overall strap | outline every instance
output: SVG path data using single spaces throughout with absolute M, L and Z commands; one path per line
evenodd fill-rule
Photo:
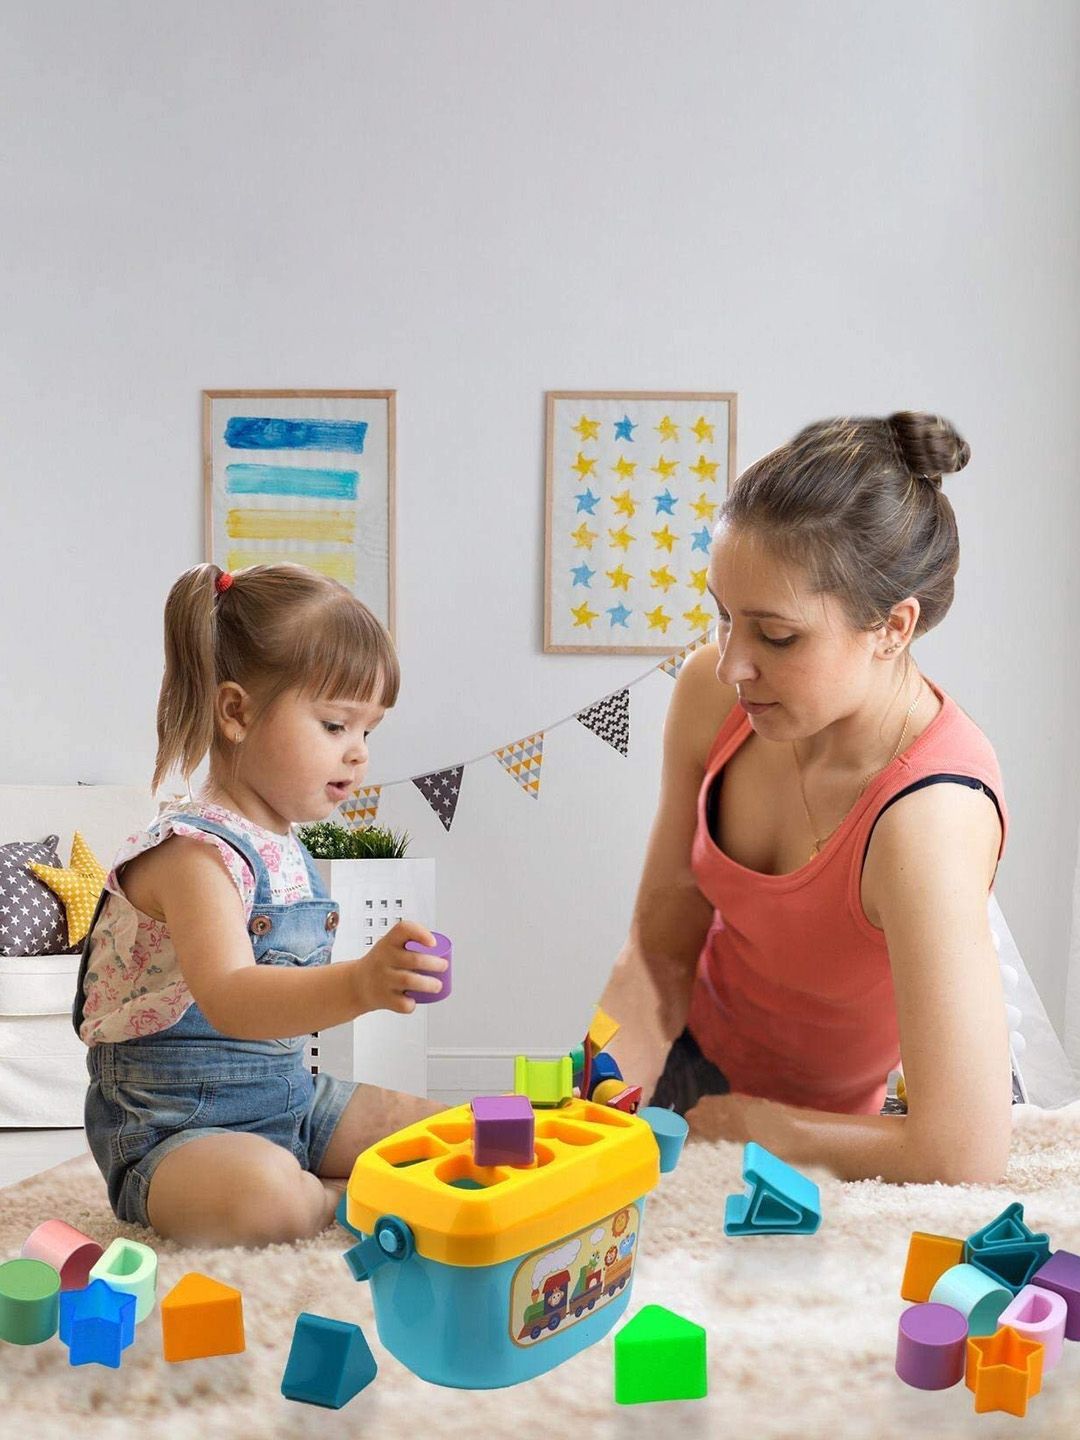
M 272 895 L 268 871 L 264 861 L 248 838 L 227 826 L 199 815 L 180 812 L 169 812 L 163 819 L 182 822 L 190 826 L 215 835 L 229 843 L 245 860 L 252 870 L 256 883 L 256 888 L 253 904 L 263 906 L 272 903 Z
M 329 893 L 324 886 L 314 860 L 307 847 L 297 836 L 297 844 L 302 854 L 308 875 L 313 898 L 322 899 L 330 899 Z

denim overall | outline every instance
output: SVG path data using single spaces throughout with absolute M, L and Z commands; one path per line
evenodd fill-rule
M 84 1109 L 88 1144 L 105 1179 L 112 1208 L 119 1219 L 148 1227 L 147 1198 L 154 1169 L 169 1150 L 204 1134 L 243 1131 L 259 1134 L 293 1153 L 303 1168 L 316 1172 L 356 1084 L 326 1075 L 312 1076 L 303 1058 L 307 1035 L 281 1039 L 246 1040 L 225 1036 L 213 1027 L 194 1000 L 181 1017 L 167 1029 L 136 1039 L 90 1045 L 86 1059 L 90 1080 Z M 324 890 L 308 851 L 301 845 L 314 898 L 273 904 L 268 872 L 261 856 L 245 836 L 198 814 L 169 815 L 225 840 L 245 858 L 257 880 L 248 929 L 256 964 L 310 967 L 328 964 L 340 909 Z M 84 1018 L 84 985 L 93 930 L 109 892 L 102 893 L 83 946 L 72 1021 L 78 1034 Z

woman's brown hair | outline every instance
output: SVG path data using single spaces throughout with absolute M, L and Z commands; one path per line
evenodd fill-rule
M 256 703 L 256 720 L 265 716 L 279 696 L 295 688 L 312 698 L 370 700 L 389 708 L 396 702 L 400 681 L 398 661 L 389 633 L 371 611 L 340 583 L 296 563 L 257 564 L 233 573 L 231 586 L 218 593 L 217 579 L 225 572 L 210 562 L 186 570 L 173 585 L 166 600 L 164 619 L 165 668 L 157 708 L 157 753 L 151 791 L 156 792 L 170 770 L 177 765 L 186 783 L 205 755 L 220 750 L 214 708 L 218 685 L 232 680 L 249 692 Z
M 803 569 L 814 592 L 836 595 L 855 629 L 875 630 L 898 601 L 912 594 L 921 602 L 915 636 L 935 628 L 951 606 L 959 560 L 959 542 L 954 511 L 942 488 L 942 474 L 959 472 L 970 459 L 970 448 L 946 419 L 928 413 L 901 411 L 884 418 L 833 418 L 808 425 L 790 441 L 749 466 L 739 477 L 721 509 L 718 524 L 758 535 L 775 558 Z

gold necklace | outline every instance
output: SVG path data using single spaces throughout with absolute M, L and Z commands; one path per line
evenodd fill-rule
M 820 853 L 821 849 L 833 833 L 839 828 L 850 809 L 833 830 L 823 837 L 817 837 L 806 799 L 801 768 L 794 741 L 792 741 L 792 748 L 804 809 L 814 844 L 809 854 L 807 863 Z M 894 751 L 885 765 L 865 776 L 852 806 L 860 799 L 870 779 L 889 766 L 899 753 L 905 739 L 911 717 L 921 698 L 922 692 L 922 685 L 920 676 L 920 686 L 915 698 L 908 709 L 902 731 Z

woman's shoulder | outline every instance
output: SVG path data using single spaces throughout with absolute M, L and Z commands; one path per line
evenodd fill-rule
M 693 756 L 703 770 L 721 731 L 738 702 L 735 687 L 721 683 L 716 674 L 719 657 L 718 646 L 713 642 L 700 647 L 688 656 L 678 674 L 667 722 L 666 743 L 675 743 L 682 752 Z

